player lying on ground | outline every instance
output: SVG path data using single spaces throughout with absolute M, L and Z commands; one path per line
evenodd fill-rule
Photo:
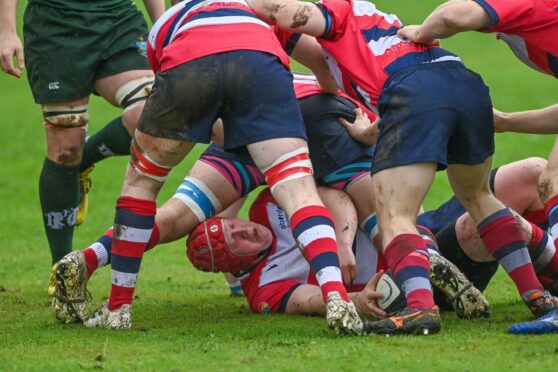
M 255 312 L 283 312 L 291 314 L 325 315 L 326 310 L 315 276 L 300 251 L 289 229 L 289 223 L 284 212 L 273 199 L 267 188 L 256 199 L 250 209 L 250 222 L 233 219 L 212 218 L 199 225 L 190 235 L 188 241 L 188 256 L 196 268 L 208 271 L 232 270 L 243 271 L 239 276 L 250 307 Z M 357 276 L 347 289 L 360 314 L 366 317 L 384 318 L 406 304 L 402 293 L 381 300 L 382 294 L 376 292 L 376 285 L 387 265 L 368 235 L 358 229 L 352 246 L 357 262 Z M 435 287 L 444 290 L 439 294 L 447 298 L 445 303 L 457 303 L 456 311 L 460 317 L 469 318 L 489 316 L 489 306 L 483 296 L 459 271 L 456 267 L 439 255 L 434 245 L 429 258 L 432 269 L 431 279 Z M 353 204 L 344 192 L 320 186 L 320 196 L 334 217 L 336 225 L 344 226 L 350 223 L 355 212 Z M 239 252 L 249 247 L 260 253 L 248 257 Z M 394 291 L 398 288 L 393 281 L 389 280 Z M 232 262 L 238 263 L 238 267 L 231 267 Z M 235 253 L 231 255 L 222 253 L 228 251 Z M 375 303 L 378 299 L 380 307 Z
M 177 191 L 174 197 L 159 209 L 148 247 L 161 242 L 173 241 L 188 234 L 198 223 L 219 212 L 263 182 L 265 178 L 256 168 L 247 154 L 227 153 L 217 146 L 211 145 L 194 166 Z M 325 94 L 317 88 L 315 81 L 306 75 L 295 81 L 296 89 L 310 141 L 310 154 L 313 159 L 318 159 L 314 168 L 314 176 L 326 183 L 346 190 L 365 205 L 369 205 L 370 194 L 362 192 L 363 188 L 368 190 L 370 180 L 367 176 L 370 166 L 370 148 L 353 140 L 342 127 L 337 124 L 337 119 L 342 116 L 349 118 L 354 117 L 353 110 L 357 105 L 347 98 Z M 88 300 L 85 287 L 88 278 L 97 267 L 105 265 L 110 262 L 112 247 L 112 230 L 110 230 L 89 248 L 85 250 L 85 257 L 79 252 L 72 253 L 62 260 L 59 268 L 58 283 L 58 292 L 53 304 L 54 313 L 61 321 L 68 322 L 83 319 Z M 344 272 L 348 282 L 354 276 L 354 258 L 349 247 L 345 249 L 341 243 L 342 261 L 346 261 Z M 371 212 L 361 212 L 365 217 Z
M 315 36 L 327 52 L 333 74 L 347 93 L 370 107 L 377 107 L 382 121 L 372 169 L 376 211 L 385 256 L 398 284 L 404 288 L 408 306 L 395 318 L 366 325 L 366 332 L 383 333 L 421 333 L 427 328 L 432 334 L 441 328 L 429 281 L 429 269 L 425 243 L 415 227 L 416 216 L 437 170 L 447 167 L 451 187 L 479 225 L 485 245 L 499 259 L 514 281 L 525 302 L 532 308 L 535 317 L 540 317 L 556 307 L 550 296 L 545 296 L 529 258 L 520 228 L 513 216 L 491 193 L 488 184 L 494 147 L 492 106 L 487 87 L 479 76 L 466 68 L 458 57 L 437 45 L 416 44 L 399 38 L 396 32 L 403 26 L 396 16 L 379 11 L 370 2 L 327 0 L 314 4 L 292 0 L 246 0 L 257 14 L 287 30 Z M 548 299 L 547 303 L 539 303 L 540 295 Z
M 268 228 L 274 237 L 273 247 L 264 260 L 258 258 L 259 262 L 241 281 L 251 308 L 254 312 L 284 312 L 294 314 L 324 314 L 325 307 L 308 266 L 304 261 L 286 227 L 288 223 L 283 211 L 275 205 L 269 193 L 263 192 L 256 200 L 250 210 L 250 220 Z M 539 158 L 530 158 L 503 166 L 493 171 L 491 182 L 493 190 L 509 206 L 529 220 L 521 223 L 538 276 L 548 289 L 555 295 L 558 275 L 558 257 L 552 240 L 537 224 L 544 226 L 544 211 L 537 192 L 537 181 L 547 161 Z M 484 290 L 498 267 L 498 262 L 488 254 L 471 220 L 457 200 L 453 198 L 435 211 L 426 213 L 419 217 L 419 223 L 437 229 L 443 228 L 437 235 L 440 252 L 466 274 L 480 290 Z M 366 236 L 359 231 L 355 243 L 358 277 L 348 289 L 349 292 L 356 292 L 362 289 L 376 270 L 385 269 L 385 263 Z M 466 285 L 452 289 L 447 287 L 449 283 L 454 284 L 456 280 L 447 280 L 447 269 L 434 266 L 431 275 L 435 286 L 451 293 L 450 298 L 457 293 L 463 294 L 449 302 L 445 296 L 436 296 L 436 303 L 446 308 L 449 303 L 458 309 L 460 305 L 469 306 L 465 314 L 470 317 L 475 312 L 482 314 L 475 305 L 468 293 L 460 291 Z M 353 293 L 357 309 L 366 314 L 367 299 L 377 298 L 373 286 L 368 286 L 360 299 Z M 333 201 L 340 196 L 326 198 L 321 194 L 323 200 L 337 220 Z M 538 333 L 556 332 L 558 328 L 550 324 L 546 328 L 538 327 Z M 371 265 L 361 264 L 367 261 L 374 263 Z M 436 260 L 431 251 L 431 262 Z
M 287 211 L 297 238 L 316 272 L 320 272 L 320 286 L 328 307 L 327 322 L 329 327 L 342 334 L 360 333 L 362 323 L 343 286 L 332 219 L 318 196 L 314 183 L 304 127 L 292 85 L 288 56 L 283 49 L 273 28 L 259 18 L 243 0 L 221 1 L 188 0 L 174 6 L 159 19 L 149 34 L 148 58 L 156 75 L 154 89 L 145 106 L 132 142 L 132 156 L 116 208 L 113 249 L 111 253 L 112 283 L 109 300 L 84 323 L 91 327 L 129 328 L 131 324 L 131 302 L 142 258 L 152 234 L 156 212 L 155 199 L 168 174 L 191 150 L 196 143 L 209 143 L 213 123 L 220 117 L 224 124 L 224 147 L 229 150 L 246 148 L 258 168 L 264 175 L 280 205 Z M 316 45 L 306 51 L 302 62 L 315 71 L 330 91 L 335 92 L 337 88 L 327 70 L 320 48 Z

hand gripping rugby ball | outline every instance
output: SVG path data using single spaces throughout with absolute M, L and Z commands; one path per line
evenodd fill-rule
M 238 273 L 246 270 L 255 264 L 259 259 L 260 254 L 243 255 L 237 254 L 227 243 L 225 235 L 225 226 L 223 218 L 216 217 L 212 217 L 200 224 L 190 233 L 186 243 L 187 249 L 187 256 L 195 268 L 202 271 L 211 272 L 225 272 Z
M 398 286 L 393 279 L 390 271 L 388 269 L 381 277 L 376 287 L 376 291 L 382 293 L 384 297 L 378 301 L 378 306 L 385 311 L 388 315 L 396 312 L 403 309 L 406 305 L 406 298 L 402 290 Z

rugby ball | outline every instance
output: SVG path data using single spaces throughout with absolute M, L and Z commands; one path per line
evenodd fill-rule
M 384 297 L 378 301 L 378 306 L 388 314 L 392 314 L 397 312 L 401 310 L 406 307 L 406 298 L 402 290 L 398 286 L 393 279 L 390 271 L 388 270 L 380 278 L 375 291 L 382 293 Z

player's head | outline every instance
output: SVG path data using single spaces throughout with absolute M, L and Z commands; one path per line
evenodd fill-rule
M 215 272 L 242 272 L 254 266 L 261 258 L 264 253 L 271 245 L 273 237 L 271 231 L 264 226 L 249 221 L 227 218 L 212 217 L 198 225 L 194 231 L 189 235 L 187 242 L 187 255 L 194 266 L 199 270 Z

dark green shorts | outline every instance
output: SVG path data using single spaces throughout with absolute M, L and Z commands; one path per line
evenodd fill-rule
M 145 56 L 148 30 L 146 23 L 141 12 L 133 5 L 107 13 L 99 12 L 68 11 L 31 3 L 27 6 L 24 18 L 24 38 L 25 60 L 30 84 L 36 103 L 49 103 L 79 99 L 89 96 L 94 91 L 94 82 L 99 79 L 130 70 L 149 70 L 150 66 Z

